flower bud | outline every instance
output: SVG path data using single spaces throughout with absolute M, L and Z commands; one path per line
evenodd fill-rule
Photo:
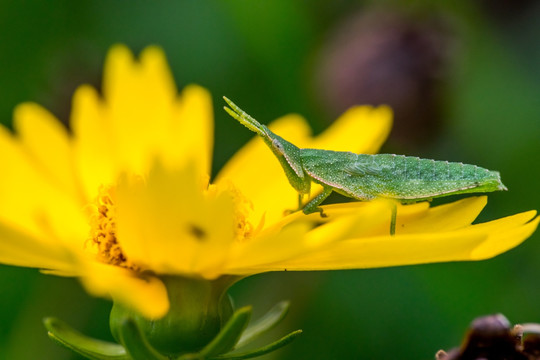
M 136 324 L 150 345 L 157 351 L 163 355 L 173 357 L 186 353 L 198 351 L 206 345 L 218 334 L 225 323 L 230 317 L 233 311 L 230 299 L 226 293 L 228 286 L 232 284 L 234 277 L 223 277 L 213 281 L 175 276 L 163 276 L 161 278 L 167 288 L 170 304 L 170 310 L 164 317 L 157 319 L 149 319 L 144 317 L 137 312 L 115 301 L 110 316 L 110 327 L 113 335 L 117 341 L 122 342 L 119 332 L 125 320 L 132 319 Z M 128 343 L 123 346 L 129 347 Z

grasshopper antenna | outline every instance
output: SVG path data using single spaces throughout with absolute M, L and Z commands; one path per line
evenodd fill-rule
M 224 110 L 231 116 L 237 120 L 243 125 L 252 131 L 263 137 L 268 137 L 267 133 L 263 126 L 257 121 L 245 112 L 229 99 L 224 96 L 223 98 L 227 103 L 231 107 L 224 106 Z

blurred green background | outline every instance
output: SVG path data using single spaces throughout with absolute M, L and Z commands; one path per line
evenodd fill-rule
M 400 2 L 263 0 L 221 1 L 81 1 L 57 0 L 24 1 L 0 0 L 0 121 L 9 127 L 14 105 L 29 100 L 42 104 L 64 121 L 68 121 L 72 91 L 83 82 L 100 87 L 103 60 L 111 44 L 125 43 L 136 53 L 151 43 L 164 48 L 179 88 L 193 82 L 207 87 L 214 96 L 216 135 L 214 175 L 232 154 L 253 135 L 221 112 L 221 95 L 228 95 L 264 123 L 291 111 L 304 115 L 318 133 L 353 103 L 391 104 L 396 110 L 395 128 L 383 151 L 471 163 L 500 171 L 510 192 L 492 194 L 480 220 L 486 220 L 540 207 L 540 69 L 540 3 L 532 1 L 441 1 L 434 5 L 427 1 Z M 242 281 L 231 292 L 238 304 L 253 304 L 259 314 L 281 299 L 293 300 L 290 316 L 274 335 L 301 327 L 305 332 L 295 343 L 265 359 L 432 359 L 437 349 L 457 346 L 470 321 L 477 316 L 501 312 L 513 322 L 540 322 L 540 234 L 536 234 L 521 246 L 494 259 L 475 263 L 454 263 L 353 271 L 263 274 Z M 37 270 L 0 266 L 0 359 L 78 359 L 49 340 L 40 319 L 55 315 L 88 335 L 109 339 L 108 324 L 109 301 L 87 297 L 76 280 L 41 275 Z

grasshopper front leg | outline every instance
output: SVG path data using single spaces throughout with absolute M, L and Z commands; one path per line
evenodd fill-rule
M 304 214 L 310 214 L 315 212 L 319 212 L 322 218 L 323 217 L 327 217 L 326 213 L 325 215 L 323 211 L 323 210 L 319 205 L 330 195 L 333 190 L 331 187 L 324 187 L 322 193 L 317 196 L 305 205 L 303 209 Z
M 303 194 L 299 192 L 298 195 L 298 207 L 295 211 L 301 210 L 303 207 L 303 199 L 305 194 Z

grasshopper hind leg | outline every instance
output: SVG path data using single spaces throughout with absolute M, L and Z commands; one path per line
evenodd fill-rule
M 319 212 L 322 218 L 323 217 L 327 217 L 327 216 L 323 211 L 323 210 L 319 205 L 330 195 L 333 190 L 329 187 L 325 187 L 324 189 L 323 187 L 323 192 L 317 196 L 305 205 L 303 209 L 304 214 L 310 214 L 315 212 Z
M 390 235 L 393 236 L 395 235 L 396 222 L 397 214 L 397 205 L 394 203 L 393 202 L 391 209 L 391 214 L 390 231 Z

